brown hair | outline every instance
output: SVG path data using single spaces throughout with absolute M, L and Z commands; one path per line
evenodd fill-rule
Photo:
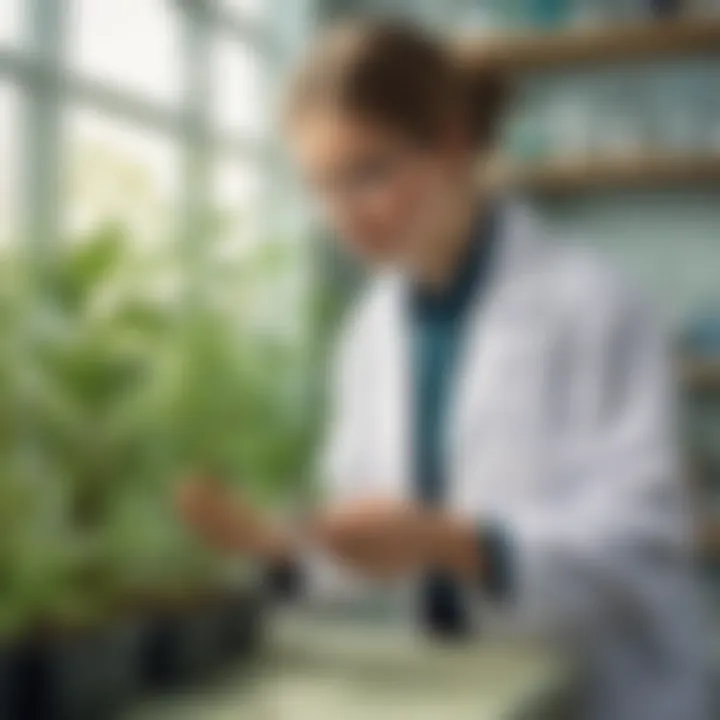
M 302 65 L 290 87 L 285 116 L 291 119 L 306 109 L 321 104 L 330 104 L 395 131 L 419 144 L 432 145 L 443 139 L 450 128 L 460 126 L 468 135 L 474 148 L 482 149 L 494 143 L 509 92 L 505 79 L 491 68 L 481 68 L 441 41 L 417 28 L 399 23 L 374 21 L 351 23 L 333 27 L 322 36 Z

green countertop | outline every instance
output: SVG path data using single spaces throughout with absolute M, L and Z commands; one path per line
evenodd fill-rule
M 565 665 L 556 657 L 537 647 L 480 641 L 459 645 L 440 645 L 402 628 L 294 615 L 273 618 L 272 629 L 261 658 L 249 667 L 239 668 L 205 690 L 167 700 L 154 701 L 133 716 L 132 720 L 306 720 L 361 720 L 371 716 L 380 720 L 504 720 L 546 718 L 555 714 L 548 708 L 570 683 Z

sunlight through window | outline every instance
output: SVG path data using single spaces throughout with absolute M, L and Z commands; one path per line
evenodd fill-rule
M 71 236 L 87 231 L 105 222 L 120 222 L 127 230 L 131 241 L 142 246 L 152 247 L 166 242 L 178 228 L 173 226 L 176 218 L 175 205 L 178 197 L 180 176 L 177 145 L 170 139 L 88 109 L 74 109 L 69 114 L 65 147 L 66 156 L 65 165 L 66 180 L 63 184 L 67 194 L 65 199 L 66 229 Z
M 181 64 L 180 60 L 179 3 L 159 0 L 75 0 L 75 12 L 72 31 L 75 36 L 70 46 L 72 51 L 71 64 L 83 74 L 163 101 L 176 101 L 179 96 Z
M 19 200 L 18 193 L 18 165 L 19 125 L 18 118 L 19 106 L 17 89 L 8 83 L 0 83 L 0 244 L 9 243 L 18 231 L 17 222 Z
M 265 79 L 261 60 L 250 47 L 243 45 L 231 36 L 219 35 L 214 48 L 213 66 L 215 113 L 219 129 L 224 132 L 255 138 L 262 136 L 267 124 Z
M 266 13 L 270 4 L 268 0 L 221 0 L 223 6 L 240 17 L 248 17 L 254 19 L 261 17 Z
M 21 30 L 23 10 L 22 7 L 23 3 L 22 0 L 0 0 L 0 44 L 6 43 L 11 45 L 18 44 L 22 34 Z
M 215 204 L 219 217 L 220 232 L 217 241 L 217 249 L 220 256 L 228 259 L 240 257 L 250 249 L 254 240 L 259 241 L 258 215 L 257 210 L 262 194 L 262 175 L 252 163 L 228 160 L 220 163 L 217 169 L 215 181 Z

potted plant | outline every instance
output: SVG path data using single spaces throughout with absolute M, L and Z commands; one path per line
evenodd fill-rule
M 127 405 L 148 386 L 152 368 L 151 357 L 141 346 L 143 325 L 149 318 L 139 308 L 105 295 L 114 290 L 112 279 L 121 262 L 122 233 L 110 226 L 62 250 L 36 287 L 29 283 L 16 311 L 24 329 L 12 336 L 19 351 L 13 361 L 13 382 L 5 397 L 20 396 L 16 447 L 23 448 L 23 461 L 13 468 L 19 484 L 46 499 L 35 523 L 29 510 L 18 515 L 27 529 L 8 560 L 14 571 L 12 587 L 19 599 L 25 622 L 16 665 L 22 717 L 81 717 L 92 711 L 107 714 L 132 692 L 136 634 L 131 622 L 113 612 L 124 581 L 109 531 L 114 505 L 132 471 L 144 462 L 140 434 L 128 434 L 120 420 Z M 7 491 L 12 482 L 6 477 L 1 491 Z
M 5 590 L 0 607 L 0 677 L 13 687 L 18 717 L 49 718 L 110 717 L 145 683 L 173 684 L 198 678 L 227 658 L 249 653 L 257 640 L 262 614 L 262 597 L 248 567 L 214 556 L 195 542 L 174 517 L 171 499 L 173 483 L 196 468 L 251 494 L 256 502 L 272 505 L 290 501 L 306 487 L 309 451 L 318 425 L 316 416 L 308 412 L 307 381 L 313 358 L 288 328 L 270 328 L 257 313 L 257 297 L 286 270 L 287 255 L 271 243 L 237 266 L 208 266 L 213 282 L 202 284 L 190 302 L 157 292 L 150 262 L 132 252 L 121 226 L 107 225 L 60 248 L 51 266 L 31 274 L 23 264 L 0 265 L 8 281 L 0 284 L 0 333 L 9 351 L 0 358 L 0 514 L 4 540 L 0 555 L 0 574 Z M 164 256 L 160 261 L 166 270 L 174 261 Z

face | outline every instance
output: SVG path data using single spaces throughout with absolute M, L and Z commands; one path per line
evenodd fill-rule
M 350 250 L 372 264 L 401 264 L 412 261 L 413 256 L 424 252 L 427 244 L 444 224 L 457 198 L 457 188 L 465 166 L 461 153 L 454 152 L 450 147 L 423 151 L 392 132 L 337 111 L 321 109 L 307 112 L 295 120 L 289 132 L 290 149 L 300 170 L 325 219 Z

